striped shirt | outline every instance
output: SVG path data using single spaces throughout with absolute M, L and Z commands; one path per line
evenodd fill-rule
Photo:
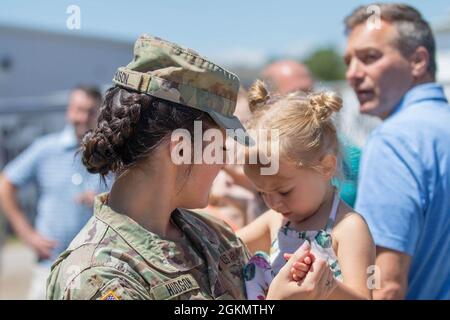
M 102 192 L 106 189 L 100 182 L 99 176 L 88 173 L 82 164 L 80 155 L 76 153 L 79 146 L 73 126 L 67 125 L 62 132 L 47 135 L 37 139 L 23 152 L 4 168 L 4 175 L 14 186 L 20 187 L 30 182 L 34 182 L 38 189 L 37 213 L 35 225 L 36 231 L 48 238 L 56 241 L 57 245 L 50 259 L 41 261 L 42 264 L 49 265 L 55 260 L 60 253 L 64 251 L 92 215 L 92 208 L 88 206 L 77 203 L 76 198 L 82 193 L 88 191 Z

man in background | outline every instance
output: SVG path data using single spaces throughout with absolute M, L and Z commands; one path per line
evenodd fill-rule
M 102 97 L 97 88 L 88 86 L 79 86 L 71 91 L 66 114 L 67 123 L 63 131 L 45 136 L 37 139 L 15 159 L 6 166 L 0 177 L 0 204 L 6 217 L 15 232 L 27 245 L 31 247 L 38 257 L 38 262 L 33 269 L 32 281 L 29 293 L 29 299 L 45 299 L 46 280 L 52 263 L 62 251 L 66 249 L 70 242 L 85 224 L 91 215 L 94 195 L 99 192 L 101 187 L 99 177 L 88 173 L 82 164 L 77 150 L 84 133 L 95 125 Z M 28 221 L 17 200 L 18 189 L 30 182 L 36 183 L 38 190 L 37 214 L 34 226 Z
M 358 8 L 344 20 L 348 37 L 345 58 L 347 66 L 346 78 L 358 97 L 361 112 L 379 117 L 384 121 L 371 135 L 362 155 L 358 193 L 355 209 L 365 217 L 377 246 L 376 264 L 380 273 L 381 286 L 373 294 L 375 299 L 450 299 L 450 196 L 450 108 L 441 86 L 436 83 L 435 41 L 430 26 L 416 9 L 404 4 L 375 4 L 379 9 L 380 17 L 372 17 L 373 12 L 367 5 Z
M 271 91 L 282 95 L 297 91 L 302 91 L 307 92 L 313 89 L 313 80 L 309 70 L 305 65 L 293 60 L 279 60 L 269 65 L 262 71 L 261 76 L 264 81 L 268 84 Z

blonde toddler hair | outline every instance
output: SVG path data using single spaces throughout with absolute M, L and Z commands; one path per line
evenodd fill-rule
M 335 155 L 339 160 L 339 144 L 336 129 L 331 116 L 342 108 L 342 99 L 336 94 L 332 92 L 320 92 L 307 94 L 300 92 L 275 96 L 269 93 L 263 81 L 257 80 L 248 92 L 249 106 L 253 113 L 252 119 L 248 125 L 250 129 L 273 129 L 278 130 L 280 156 L 295 162 L 300 166 L 311 168 L 318 168 L 323 157 L 328 154 Z

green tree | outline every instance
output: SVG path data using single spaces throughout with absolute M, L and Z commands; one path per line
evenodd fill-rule
M 318 80 L 326 81 L 330 81 L 341 80 L 345 78 L 345 70 L 346 68 L 341 55 L 332 47 L 327 47 L 323 48 L 319 48 L 314 51 L 305 59 L 303 63 L 308 66 L 313 76 Z

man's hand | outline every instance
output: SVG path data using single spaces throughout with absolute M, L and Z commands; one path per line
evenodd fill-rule
M 85 205 L 89 207 L 93 207 L 94 203 L 95 195 L 96 197 L 96 192 L 92 191 L 86 191 L 77 195 L 77 196 L 75 199 L 75 201 L 79 204 Z
M 56 241 L 51 240 L 46 238 L 34 230 L 32 230 L 26 234 L 22 235 L 22 239 L 32 248 L 41 259 L 47 259 L 51 257 L 52 251 L 55 247 L 57 245 Z
M 0 204 L 2 207 L 4 213 L 17 235 L 27 244 L 34 249 L 34 250 L 40 258 L 50 258 L 52 250 L 56 245 L 56 242 L 45 238 L 36 231 L 27 220 L 26 216 L 22 211 L 17 200 L 17 191 L 15 187 L 4 175 L 0 175 Z

